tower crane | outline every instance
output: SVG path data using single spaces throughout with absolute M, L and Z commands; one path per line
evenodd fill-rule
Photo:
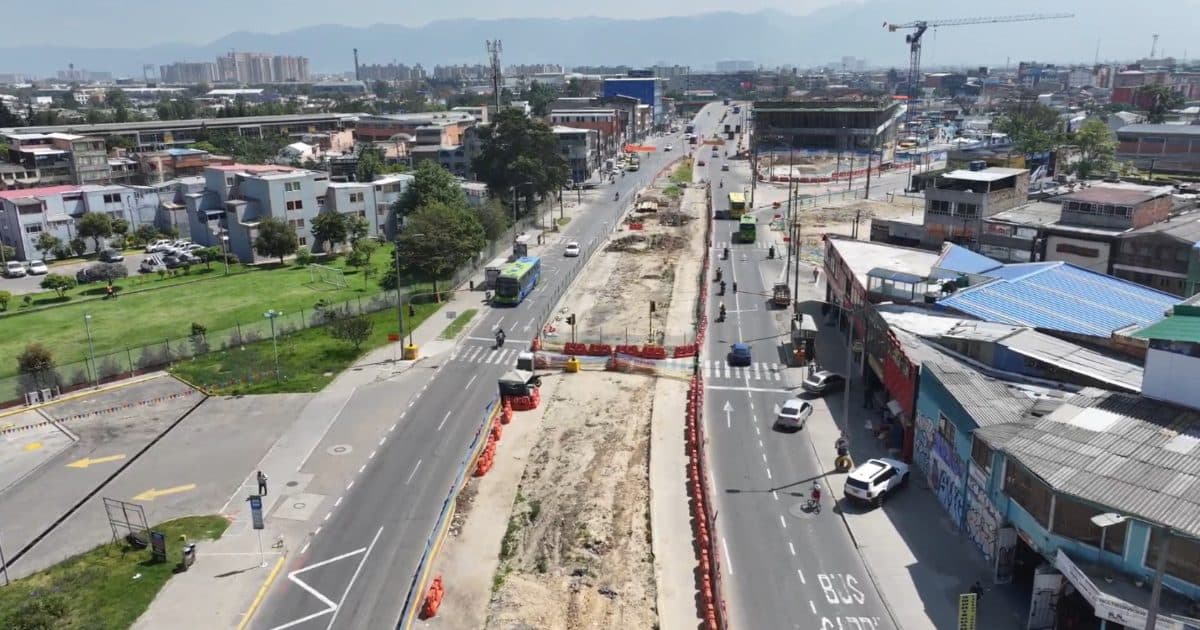
M 912 29 L 912 33 L 906 34 L 906 42 L 910 46 L 909 91 L 910 98 L 915 98 L 917 94 L 917 82 L 919 78 L 921 46 L 921 38 L 928 29 L 949 26 L 1034 21 L 1068 18 L 1075 17 L 1070 13 L 1050 13 L 1046 14 L 1030 14 L 994 17 L 948 19 L 944 20 L 921 20 L 900 24 L 884 22 L 884 27 L 893 32 L 902 29 Z

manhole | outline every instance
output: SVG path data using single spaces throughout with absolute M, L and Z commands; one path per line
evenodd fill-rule
M 329 447 L 326 452 L 331 455 L 344 455 L 349 453 L 353 451 L 353 446 L 340 444 Z
M 290 481 L 286 483 L 287 488 L 288 487 L 294 487 L 298 485 L 299 485 L 297 481 Z

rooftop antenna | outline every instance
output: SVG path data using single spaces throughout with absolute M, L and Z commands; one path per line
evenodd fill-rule
M 1150 51 L 1149 58 L 1154 60 L 1156 53 L 1157 49 L 1157 45 L 1159 37 L 1159 34 L 1155 33 L 1156 34 L 1152 34 L 1152 47 Z
M 491 75 L 491 80 L 494 94 L 495 108 L 497 113 L 499 112 L 501 105 L 502 70 L 501 67 L 500 54 L 502 51 L 502 43 L 500 40 L 486 41 L 486 48 L 489 54 L 489 59 Z
M 356 82 L 361 80 L 360 73 L 359 61 L 358 56 L 358 48 L 353 48 L 355 78 Z

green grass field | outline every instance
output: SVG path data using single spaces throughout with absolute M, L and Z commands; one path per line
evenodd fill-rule
M 175 364 L 171 371 L 191 384 L 202 387 L 211 393 L 236 395 L 280 393 L 307 393 L 319 391 L 366 352 L 387 344 L 387 335 L 397 329 L 397 316 L 394 308 L 369 314 L 374 325 L 372 333 L 357 352 L 349 343 L 333 339 L 325 326 L 304 329 L 278 338 L 281 381 L 276 381 L 274 373 L 274 352 L 270 338 L 228 350 L 219 350 Z M 416 304 L 414 318 L 405 314 L 404 322 L 406 330 L 419 325 L 439 308 L 440 304 Z M 394 344 L 396 353 L 401 353 L 400 344 Z
M 291 265 L 280 268 L 256 268 L 226 277 L 218 264 L 211 271 L 200 275 L 195 267 L 191 275 L 207 279 L 180 284 L 178 279 L 148 281 L 151 287 L 154 281 L 164 282 L 163 288 L 120 295 L 117 299 L 68 302 L 56 307 L 27 312 L 17 311 L 11 304 L 9 313 L 0 317 L 0 377 L 16 374 L 15 356 L 30 342 L 36 340 L 52 350 L 57 364 L 62 365 L 85 359 L 89 351 L 83 315 L 91 314 L 90 327 L 96 355 L 190 336 L 192 322 L 197 322 L 212 332 L 233 328 L 237 324 L 261 325 L 264 311 L 272 309 L 289 314 L 311 311 L 319 299 L 334 303 L 368 297 L 380 293 L 375 275 L 365 282 L 359 270 L 346 271 L 347 288 L 338 288 L 322 283 L 312 284 L 309 270 Z M 372 262 L 377 269 L 387 263 L 390 254 L 383 250 L 376 252 Z M 342 267 L 345 263 L 339 259 L 331 265 Z M 132 285 L 134 279 L 123 281 Z M 102 286 L 90 287 L 103 291 Z
M 477 313 L 477 309 L 467 309 L 457 316 L 443 331 L 440 335 L 441 339 L 454 339 L 466 326 Z
M 134 550 L 122 541 L 103 545 L 0 589 L 0 628 L 83 628 L 99 630 L 123 630 L 130 627 L 147 608 L 172 575 L 182 553 L 181 534 L 191 541 L 219 539 L 229 522 L 222 516 L 200 516 L 177 519 L 150 528 L 165 533 L 168 551 L 167 562 L 153 562 L 150 549 Z M 197 563 L 203 563 L 203 545 L 199 545 Z

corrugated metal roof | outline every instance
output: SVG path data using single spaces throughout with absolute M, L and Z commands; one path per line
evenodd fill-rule
M 1132 395 L 1090 389 L 1080 393 L 1049 416 L 1033 421 L 1019 421 L 979 428 L 975 434 L 1032 471 L 1058 491 L 1140 519 L 1167 525 L 1190 537 L 1200 537 L 1200 412 Z M 1099 430 L 1086 429 L 1088 415 L 1097 413 L 1114 416 L 1114 420 Z
M 1114 331 L 1133 325 L 1146 326 L 1162 319 L 1166 311 L 1180 301 L 1178 297 L 1113 277 L 1097 273 L 1063 262 L 1010 264 L 985 274 L 997 280 L 962 290 L 939 300 L 939 304 L 984 320 L 1107 338 Z
M 1020 355 L 1035 359 L 1074 373 L 1081 374 L 1133 393 L 1141 393 L 1143 378 L 1143 368 L 1132 363 L 1112 358 L 1083 347 L 1031 329 L 1023 329 L 996 342 Z
M 980 427 L 1016 422 L 1034 405 L 1034 398 L 1006 382 L 989 377 L 950 357 L 942 355 L 922 362 L 922 374 L 928 373 L 936 377 Z
M 986 271 L 1000 267 L 1002 263 L 958 245 L 948 242 L 943 244 L 943 250 L 933 266 L 934 268 L 952 272 L 974 274 L 980 274 Z
M 1133 336 L 1145 339 L 1156 339 L 1200 343 L 1200 317 L 1176 314 L 1136 332 Z

